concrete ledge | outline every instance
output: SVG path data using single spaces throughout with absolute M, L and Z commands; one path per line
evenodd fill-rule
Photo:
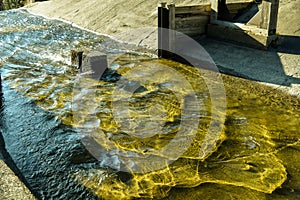
M 35 197 L 28 188 L 29 186 L 25 179 L 11 158 L 5 147 L 5 143 L 1 132 L 0 133 L 0 199 L 3 200 L 31 200 L 36 199 Z M 2 91 L 0 91 L 0 98 L 2 98 Z M 1 104 L 3 102 L 1 101 L 0 101 Z
M 29 190 L 23 183 L 6 164 L 3 160 L 0 160 L 0 198 L 4 200 L 34 200 L 36 199 Z

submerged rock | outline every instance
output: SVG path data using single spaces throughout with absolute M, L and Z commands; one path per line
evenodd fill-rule
M 203 109 L 201 113 L 199 126 L 194 134 L 191 144 L 188 138 L 182 137 L 177 138 L 179 143 L 190 145 L 180 158 L 167 162 L 158 169 L 146 173 L 126 172 L 131 174 L 131 178 L 123 181 L 117 175 L 113 176 L 104 173 L 101 177 L 102 182 L 96 186 L 100 176 L 95 170 L 93 175 L 86 175 L 86 170 L 79 171 L 74 175 L 77 181 L 89 188 L 96 194 L 106 199 L 110 197 L 130 199 L 135 198 L 162 198 L 168 196 L 170 190 L 174 187 L 190 188 L 206 183 L 213 183 L 244 187 L 262 193 L 271 193 L 283 184 L 287 178 L 287 172 L 281 160 L 276 157 L 277 142 L 273 140 L 275 129 L 268 114 L 274 113 L 273 117 L 277 119 L 273 105 L 269 103 L 268 96 L 261 95 L 269 88 L 253 83 L 249 86 L 257 88 L 247 93 L 250 82 L 224 76 L 225 86 L 227 90 L 228 106 L 224 131 L 219 135 L 218 140 L 211 140 L 209 152 L 202 148 L 210 119 L 209 109 L 199 108 Z M 118 128 L 113 133 L 110 127 L 120 128 L 117 122 L 104 119 L 108 116 L 114 115 L 106 113 L 99 116 L 102 122 L 100 126 L 104 132 L 111 132 L 110 140 L 117 142 L 115 148 L 121 148 L 130 151 L 134 150 L 142 154 L 153 153 L 154 148 L 162 148 L 175 137 L 167 135 L 167 129 L 171 133 L 178 131 L 178 126 L 172 125 L 163 131 L 164 135 L 159 137 L 141 138 L 131 137 L 131 134 L 119 134 Z M 196 70 L 182 64 L 180 69 L 176 63 L 177 69 L 181 72 L 186 72 L 185 76 L 198 81 L 191 82 L 199 98 L 203 98 L 204 106 L 209 106 L 210 102 L 203 95 L 205 89 L 201 86 L 201 78 L 193 76 Z M 165 105 L 168 113 L 173 111 L 171 116 L 163 118 L 170 120 L 169 124 L 176 122 L 176 118 L 181 114 L 180 109 L 182 104 L 175 101 L 176 97 L 172 97 L 172 93 L 164 92 L 171 98 L 162 98 L 161 104 Z M 149 90 L 144 94 L 147 98 L 138 94 L 131 102 L 141 109 L 142 101 L 155 101 L 156 95 L 160 93 L 160 88 L 153 85 L 141 84 Z M 290 112 L 284 109 L 295 109 L 293 103 L 299 104 L 298 100 L 286 96 L 292 102 L 286 101 L 282 109 L 276 106 L 276 112 Z M 240 85 L 240 92 L 233 89 L 236 83 Z M 275 92 L 269 97 L 280 95 L 284 96 L 281 92 Z M 262 112 L 257 119 L 257 111 L 258 107 Z M 176 64 L 166 60 L 164 64 Z M 156 88 L 154 93 L 149 93 L 152 88 Z M 148 126 L 148 133 L 154 127 Z M 125 122 L 130 122 L 130 118 L 126 118 Z M 176 152 L 176 149 L 168 149 L 172 152 Z M 121 158 L 121 154 L 116 154 L 117 158 Z M 157 154 L 163 160 L 165 156 Z M 125 73 L 119 72 L 128 79 Z M 151 150 L 143 152 L 146 148 Z M 105 146 L 109 149 L 113 146 Z M 147 82 L 144 80 L 139 82 Z

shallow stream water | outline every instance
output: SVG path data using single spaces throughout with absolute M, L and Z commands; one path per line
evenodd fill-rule
M 211 94 L 202 76 L 214 74 L 208 71 L 200 75 L 198 69 L 172 61 L 153 59 L 147 52 L 115 41 L 109 38 L 76 28 L 69 24 L 32 15 L 23 10 L 0 11 L 0 62 L 2 79 L 3 105 L 1 112 L 1 129 L 9 152 L 33 189 L 41 199 L 203 199 L 300 199 L 300 132 L 298 127 L 300 120 L 300 100 L 273 89 L 250 81 L 218 74 L 214 75 L 222 78 L 222 83 L 215 83 L 215 93 Z M 70 63 L 70 50 L 76 48 L 96 49 L 107 54 L 109 61 L 109 67 L 99 80 L 92 79 L 88 76 L 82 75 Z M 213 111 L 211 98 L 216 98 L 220 105 Z M 211 130 L 215 139 L 207 141 L 205 136 Z M 219 86 L 226 89 L 226 102 L 223 98 Z M 214 117 L 226 115 L 223 126 L 223 121 Z M 217 127 L 224 127 L 219 133 L 213 132 Z M 197 100 L 196 104 L 188 103 Z M 177 149 L 185 149 L 184 153 Z M 222 109 L 225 103 L 226 110 Z

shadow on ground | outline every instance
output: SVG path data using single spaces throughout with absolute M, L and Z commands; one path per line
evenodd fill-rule
M 203 38 L 198 41 L 209 53 L 217 65 L 220 71 L 226 74 L 232 75 L 260 82 L 274 84 L 280 86 L 286 86 L 290 87 L 294 84 L 300 84 L 300 36 L 279 35 L 277 41 L 272 42 L 272 47 L 267 50 L 260 50 L 243 47 L 242 46 L 254 47 L 261 49 L 265 49 L 264 43 L 266 39 L 262 36 L 257 35 L 257 29 L 252 34 L 248 34 L 248 31 L 244 31 L 239 25 L 232 22 L 236 22 L 247 25 L 245 24 L 253 24 L 249 26 L 255 29 L 255 26 L 259 27 L 259 18 L 255 17 L 259 10 L 259 2 L 252 4 L 243 13 L 236 15 L 234 19 L 227 8 L 226 0 L 221 0 L 219 3 L 219 9 L 218 18 L 220 25 L 210 25 L 209 34 L 212 38 L 218 38 L 222 40 L 218 41 L 211 39 Z M 227 43 L 222 41 L 229 41 L 237 43 L 237 45 Z M 270 30 L 271 32 L 275 32 L 277 30 Z M 275 48 L 273 44 L 277 45 Z
M 300 58 L 300 37 L 296 36 L 280 36 L 281 44 L 275 48 L 271 48 L 267 51 L 254 49 L 206 38 L 198 41 L 205 48 L 216 63 L 220 71 L 226 74 L 232 75 L 256 81 L 274 84 L 281 86 L 290 86 L 293 84 L 300 84 L 300 72 L 299 68 Z

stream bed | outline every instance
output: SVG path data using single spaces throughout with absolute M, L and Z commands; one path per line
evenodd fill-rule
M 39 199 L 200 199 L 300 199 L 300 99 L 251 81 L 207 71 L 200 75 L 196 68 L 168 60 L 153 58 L 149 52 L 115 41 L 107 36 L 94 34 L 57 20 L 52 20 L 30 14 L 25 10 L 20 9 L 0 12 L 0 67 L 2 79 L 3 105 L 1 112 L 1 129 L 8 151 Z M 70 51 L 77 48 L 83 48 L 100 51 L 107 54 L 110 65 L 103 75 L 96 80 L 80 73 L 70 63 Z M 222 83 L 214 83 L 215 91 L 213 95 L 202 76 L 217 76 L 222 79 Z M 222 94 L 220 87 L 225 87 L 226 95 Z M 212 97 L 218 104 L 213 108 Z

